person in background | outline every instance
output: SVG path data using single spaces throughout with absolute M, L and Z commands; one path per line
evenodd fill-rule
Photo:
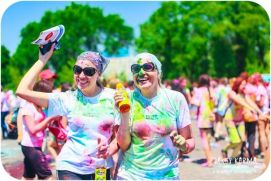
M 1 125 L 2 139 L 6 139 L 8 136 L 8 130 L 7 125 L 5 121 L 6 116 L 8 115 L 11 110 L 6 93 L 6 92 L 3 91 L 2 86 L 1 87 Z
M 210 143 L 212 136 L 214 132 L 214 123 L 215 119 L 214 110 L 215 99 L 213 90 L 210 86 L 210 77 L 206 74 L 204 74 L 200 76 L 199 81 L 199 87 L 195 90 L 195 94 L 191 102 L 191 104 L 192 104 L 198 107 L 197 116 L 197 125 L 199 129 L 200 133 L 200 136 L 202 144 L 206 159 L 206 161 L 203 165 L 203 166 L 212 167 L 214 161 Z
M 241 158 L 247 157 L 247 150 L 244 146 L 246 142 L 244 116 L 245 110 L 253 115 L 256 114 L 254 110 L 246 100 L 243 95 L 244 94 L 245 82 L 242 77 L 237 77 L 234 81 L 232 85 L 232 89 L 226 92 L 227 98 L 226 103 L 222 108 L 224 109 L 218 109 L 218 112 L 225 114 L 222 116 L 223 122 L 224 122 L 227 129 L 229 139 L 229 143 L 221 150 L 222 156 L 224 159 L 228 159 L 228 149 L 232 149 L 231 161 L 236 161 L 234 160 L 240 156 L 243 157 Z M 254 120 L 252 121 L 254 121 L 258 118 L 254 118 Z M 223 110 L 223 112 L 220 111 Z
M 131 108 L 130 112 L 121 113 L 121 121 L 117 136 L 118 145 L 124 153 L 120 167 L 117 174 L 117 179 L 122 180 L 169 180 L 173 179 L 180 180 L 179 169 L 179 155 L 191 152 L 195 146 L 195 142 L 192 134 L 190 117 L 187 103 L 184 96 L 179 92 L 170 90 L 162 87 L 161 82 L 162 66 L 159 60 L 153 54 L 147 53 L 142 53 L 137 55 L 131 67 L 135 88 L 130 94 Z M 117 92 L 115 96 L 116 105 L 123 100 L 123 95 Z
M 263 113 L 267 117 L 264 119 L 259 119 L 258 124 L 259 137 L 261 154 L 262 155 L 268 159 L 269 159 L 269 154 L 271 154 L 267 151 L 270 145 L 269 141 L 267 140 L 270 140 L 270 104 L 268 96 L 268 92 L 264 84 L 261 74 L 257 73 L 255 73 L 250 77 L 252 77 L 254 85 L 257 89 L 256 94 L 256 100 L 255 102 L 258 107 Z
M 57 77 L 57 74 L 56 74 L 52 71 L 50 69 L 46 69 L 42 71 L 41 71 L 39 75 L 40 80 L 47 80 L 50 84 L 50 85 L 54 87 L 54 83 Z
M 188 104 L 190 104 L 191 100 L 191 96 L 189 88 L 187 86 L 188 83 L 186 82 L 188 82 L 186 78 L 184 77 L 180 77 L 179 80 L 180 91 L 185 97 Z
M 166 87 L 164 88 L 171 89 L 172 91 L 171 81 L 169 80 L 164 80 L 163 85 Z
M 57 75 L 49 69 L 44 69 L 46 70 L 41 71 L 39 75 L 39 80 L 46 80 L 50 85 L 51 86 L 54 88 L 54 84 L 55 80 L 57 77 Z M 18 144 L 20 144 L 22 137 L 22 123 L 21 116 L 18 116 L 17 119 L 17 124 L 18 136 L 17 140 Z M 20 107 L 22 107 L 25 101 L 25 100 L 19 98 L 20 100 Z M 19 110 L 18 115 L 20 115 L 21 114 Z M 47 140 L 46 142 L 45 140 L 44 145 L 46 145 Z M 47 139 L 46 137 L 45 139 Z M 44 149 L 44 146 L 43 147 Z
M 218 141 L 225 138 L 225 135 L 223 131 L 223 126 L 224 124 L 223 119 L 229 106 L 229 100 L 228 95 L 231 90 L 231 88 L 228 83 L 228 79 L 226 77 L 222 77 L 224 78 L 219 79 L 218 85 L 216 89 L 215 90 L 215 101 L 216 99 L 215 110 L 216 121 L 215 130 L 215 137 L 216 141 Z
M 65 92 L 73 89 L 71 84 L 69 83 L 62 83 L 61 86 L 61 92 Z
M 24 157 L 24 168 L 23 179 L 30 180 L 34 179 L 37 175 L 38 179 L 52 179 L 52 173 L 48 165 L 48 161 L 46 159 L 45 155 L 41 149 L 42 145 L 45 135 L 45 130 L 51 121 L 62 118 L 59 116 L 50 117 L 46 118 L 45 114 L 42 110 L 42 107 L 39 106 L 30 102 L 25 102 L 23 106 L 21 107 L 20 114 L 22 121 L 23 135 L 21 143 L 22 150 Z M 41 80 L 34 85 L 33 91 L 46 92 L 51 92 L 52 90 L 51 84 L 44 80 Z

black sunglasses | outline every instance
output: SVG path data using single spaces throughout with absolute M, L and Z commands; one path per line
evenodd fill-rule
M 155 68 L 155 67 L 154 63 L 150 62 L 146 63 L 145 63 L 141 65 L 139 64 L 133 64 L 131 67 L 131 72 L 134 74 L 136 74 L 140 72 L 141 68 L 145 71 L 148 72 L 150 72 L 154 70 Z
M 74 74 L 79 75 L 80 75 L 83 70 L 84 75 L 89 76 L 93 76 L 97 71 L 95 68 L 91 67 L 81 68 L 80 66 L 74 65 L 73 69 L 74 73 Z

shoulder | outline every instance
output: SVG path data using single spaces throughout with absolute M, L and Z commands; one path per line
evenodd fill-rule
M 62 92 L 55 92 L 48 94 L 50 95 L 49 98 L 56 98 L 60 99 L 63 98 L 61 99 L 65 98 L 63 99 L 75 97 L 76 95 L 77 90 L 73 91 L 69 90 L 70 91 Z
M 107 96 L 114 96 L 115 92 L 115 90 L 114 89 L 105 87 L 104 89 L 103 87 L 102 94 L 102 95 Z
M 180 101 L 186 100 L 183 94 L 177 91 L 168 89 L 166 88 L 164 88 L 160 89 L 164 92 L 167 97 L 175 102 Z
M 115 90 L 110 88 L 103 88 L 102 92 L 100 94 L 97 98 L 98 99 L 101 101 L 105 101 L 105 100 L 109 101 L 113 103 L 114 102 L 114 98 Z
M 181 93 L 177 91 L 166 88 L 161 88 L 161 90 L 168 94 L 173 95 L 181 95 Z

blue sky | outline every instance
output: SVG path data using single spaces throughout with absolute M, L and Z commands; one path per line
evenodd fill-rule
M 31 1 L 27 2 L 18 2 L 12 5 L 7 9 L 5 11 L 2 17 L 1 30 L 1 44 L 7 47 L 11 54 L 13 54 L 21 40 L 20 36 L 20 32 L 22 28 L 26 26 L 30 22 L 39 21 L 43 15 L 46 10 L 55 11 L 59 9 L 64 9 L 64 7 L 70 4 L 70 1 L 66 2 L 62 1 L 63 2 L 51 1 L 47 2 L 43 1 Z M 134 28 L 135 35 L 139 35 L 139 25 L 145 22 L 154 11 L 160 7 L 160 2 L 158 1 L 151 2 L 143 1 L 136 2 L 120 1 L 113 1 L 109 2 L 103 1 L 98 2 L 96 1 L 93 2 L 89 1 L 78 1 L 78 3 L 86 3 L 92 6 L 98 7 L 102 8 L 105 15 L 112 13 L 118 14 L 125 20 L 126 24 Z M 33 40 L 37 38 L 38 35 L 33 35 Z

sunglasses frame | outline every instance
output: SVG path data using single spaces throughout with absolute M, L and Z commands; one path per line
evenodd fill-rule
M 83 72 L 85 76 L 87 76 L 92 77 L 97 71 L 98 70 L 92 67 L 87 67 L 83 68 L 77 65 L 74 65 L 73 69 L 73 73 L 76 75 L 79 75 Z M 86 75 L 89 73 L 85 72 L 89 70 L 87 69 L 91 70 L 92 73 L 90 75 Z M 77 71 L 76 73 L 76 67 L 79 67 L 80 68 L 78 73 Z
M 139 64 L 135 64 L 131 65 L 131 72 L 134 74 L 138 74 L 141 70 L 142 69 L 146 72 L 150 72 L 154 70 L 155 68 L 156 70 L 156 67 L 154 63 L 152 62 L 148 62 L 146 63 L 145 63 L 141 65 Z M 145 66 L 147 64 L 151 64 L 153 68 L 149 70 L 145 70 L 144 68 L 144 64 Z M 134 72 L 133 70 L 133 66 L 140 66 L 140 68 L 138 72 Z

